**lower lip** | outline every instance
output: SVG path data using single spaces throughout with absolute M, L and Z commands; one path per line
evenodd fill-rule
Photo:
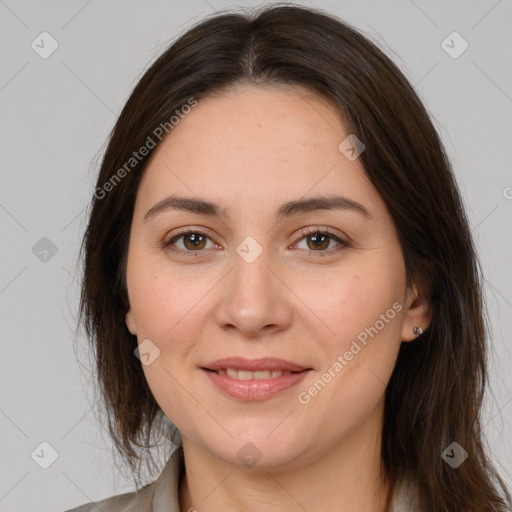
M 268 379 L 260 379 L 240 380 L 234 379 L 226 375 L 221 375 L 213 371 L 202 369 L 217 387 L 229 395 L 240 400 L 251 401 L 262 400 L 273 396 L 280 392 L 290 388 L 302 380 L 311 370 L 306 370 Z

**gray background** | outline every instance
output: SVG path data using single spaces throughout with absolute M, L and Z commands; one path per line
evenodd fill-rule
M 57 511 L 133 489 L 132 482 L 114 468 L 110 441 L 91 410 L 94 401 L 87 358 L 87 340 L 74 334 L 78 289 L 77 253 L 97 170 L 93 163 L 137 79 L 170 40 L 207 14 L 226 7 L 259 5 L 254 2 L 231 3 L 223 0 L 155 1 L 26 1 L 0 0 L 0 86 L 1 124 L 0 223 L 2 244 L 0 274 L 0 324 L 1 346 L 0 371 L 0 511 Z M 512 0 L 446 1 L 409 0 L 356 2 L 339 0 L 302 4 L 320 7 L 347 20 L 375 41 L 404 71 L 429 109 L 443 138 L 465 200 L 474 235 L 481 256 L 492 330 L 491 385 L 483 416 L 493 457 L 509 485 L 512 481 L 512 360 L 509 343 L 512 326 L 511 218 L 512 177 L 509 170 L 512 159 L 512 68 L 509 56 L 512 45 Z M 48 469 L 42 469 L 30 455 L 45 440 L 58 452 L 58 457 Z M 30 45 L 44 31 L 48 31 L 60 46 L 45 60 Z M 457 59 L 447 54 L 441 43 L 456 30 L 470 45 Z M 48 241 L 38 242 L 46 236 L 58 251 L 53 255 Z M 40 462 L 51 452 L 39 449 Z M 449 44 L 460 50 L 460 40 Z

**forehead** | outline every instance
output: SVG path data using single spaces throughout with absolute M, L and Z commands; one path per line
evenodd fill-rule
M 189 143 L 194 142 L 200 147 L 205 146 L 218 157 L 228 150 L 231 155 L 238 151 L 244 154 L 238 155 L 249 160 L 253 155 L 278 158 L 294 155 L 310 146 L 328 149 L 334 154 L 338 144 L 333 144 L 346 130 L 334 105 L 323 97 L 305 88 L 296 86 L 239 86 L 222 93 L 200 99 L 197 106 L 189 113 L 171 133 L 168 140 L 170 149 L 185 141 Z M 280 152 L 274 153 L 277 148 Z
M 179 122 L 162 141 L 149 162 L 139 189 L 138 200 L 149 207 L 169 193 L 203 196 L 222 204 L 231 203 L 241 208 L 246 203 L 267 209 L 276 201 L 281 203 L 308 195 L 340 193 L 351 196 L 356 200 L 364 199 L 369 207 L 379 200 L 377 193 L 367 178 L 359 160 L 351 161 L 339 151 L 339 145 L 349 134 L 334 104 L 323 97 L 303 87 L 268 87 L 240 86 L 222 93 L 202 98 Z

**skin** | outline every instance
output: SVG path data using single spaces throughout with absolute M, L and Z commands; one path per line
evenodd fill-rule
M 350 162 L 337 148 L 349 134 L 332 103 L 300 86 L 239 86 L 224 93 L 201 99 L 154 151 L 137 194 L 128 251 L 127 282 L 130 305 L 125 324 L 140 342 L 149 338 L 160 350 L 159 356 L 142 370 L 163 413 L 181 430 L 187 471 L 180 488 L 180 510 L 237 511 L 383 511 L 388 489 L 380 458 L 384 395 L 402 341 L 414 340 L 413 326 L 427 327 L 430 320 L 428 302 L 419 287 L 406 284 L 404 260 L 395 227 L 383 200 L 364 173 L 360 158 Z M 216 388 L 200 367 L 216 359 L 236 355 L 248 358 L 279 357 L 314 369 L 298 385 L 257 403 L 234 399 Z M 299 403 L 297 394 L 310 388 L 365 329 L 373 325 L 395 302 L 403 307 L 308 404 Z M 283 202 L 335 193 L 361 203 L 374 218 L 350 210 L 317 210 L 276 221 L 275 212 Z M 177 210 L 163 211 L 143 222 L 146 211 L 171 194 L 205 198 L 229 209 L 228 219 Z M 208 237 L 197 250 L 185 235 L 173 242 L 179 254 L 161 245 L 183 227 L 204 231 Z M 325 228 L 352 244 L 344 248 L 332 237 L 316 249 L 305 227 Z M 247 263 L 235 250 L 248 235 L 255 239 L 263 251 L 253 263 Z M 249 441 L 261 452 L 261 459 L 252 467 L 244 466 L 236 454 Z

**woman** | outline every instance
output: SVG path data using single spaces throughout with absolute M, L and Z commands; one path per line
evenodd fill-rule
M 252 511 L 509 511 L 511 496 L 484 451 L 479 417 L 486 377 L 480 277 L 475 252 L 458 191 L 439 138 L 421 102 L 401 72 L 379 49 L 347 24 L 319 10 L 277 4 L 250 15 L 219 13 L 194 26 L 164 52 L 139 81 L 116 123 L 102 163 L 83 246 L 85 263 L 81 302 L 82 319 L 96 350 L 97 369 L 111 433 L 118 449 L 134 471 L 149 453 L 150 436 L 170 424 L 168 439 L 178 445 L 157 480 L 136 491 L 77 508 L 74 512 L 91 510 Z

